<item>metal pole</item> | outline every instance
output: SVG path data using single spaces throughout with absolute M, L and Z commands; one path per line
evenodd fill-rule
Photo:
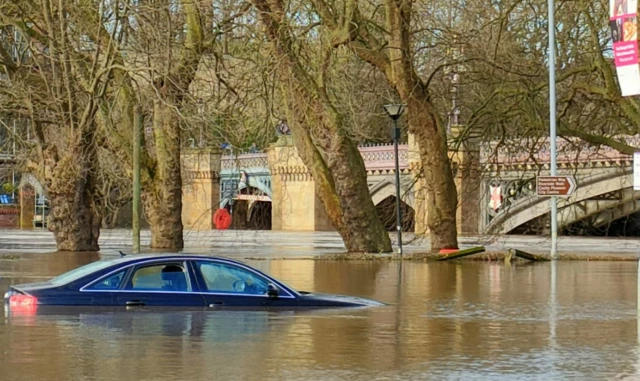
M 42 229 L 45 229 L 45 225 L 46 221 L 45 222 L 46 217 L 45 213 L 46 209 L 46 199 L 43 192 L 42 199 Z
M 549 329 L 550 333 L 549 340 L 549 345 L 553 351 L 557 348 L 557 317 L 558 313 L 557 312 L 557 297 L 557 271 L 558 261 L 552 261 L 550 265 L 551 267 L 551 278 L 549 308 Z
M 133 253 L 140 253 L 140 195 L 141 191 L 140 178 L 140 162 L 141 140 L 143 121 L 143 116 L 140 109 L 140 106 L 136 106 L 134 111 L 133 152 L 133 206 L 132 215 Z
M 400 131 L 397 122 L 397 117 L 394 121 L 394 136 L 395 170 L 396 194 L 396 203 L 397 225 L 397 233 L 399 253 L 401 255 L 403 254 L 402 241 L 402 213 L 400 205 L 401 198 L 400 187 L 400 179 L 399 162 L 398 145 L 400 137 Z
M 556 91 L 555 68 L 555 30 L 554 7 L 554 0 L 548 0 L 548 22 L 549 44 L 549 98 L 550 120 L 550 176 L 556 176 L 556 161 Z M 551 259 L 557 259 L 557 196 L 552 196 L 550 200 L 551 206 Z
M 12 167 L 12 203 L 16 203 L 15 199 L 16 195 L 15 193 L 16 183 L 15 163 L 16 151 L 16 121 L 17 120 L 13 119 L 13 128 L 12 135 L 13 133 L 12 150 L 12 157 L 14 164 Z

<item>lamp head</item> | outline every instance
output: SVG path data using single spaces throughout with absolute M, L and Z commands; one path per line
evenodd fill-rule
M 405 105 L 401 104 L 386 104 L 388 105 L 384 105 L 384 108 L 387 113 L 391 119 L 396 120 L 401 116 L 405 108 Z

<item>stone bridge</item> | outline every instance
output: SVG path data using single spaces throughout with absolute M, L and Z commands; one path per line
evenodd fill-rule
M 257 228 L 250 224 L 257 208 L 269 211 L 269 221 L 260 228 L 290 231 L 333 230 L 316 195 L 313 179 L 299 157 L 288 136 L 282 138 L 266 152 L 235 155 L 222 155 L 218 152 L 193 151 L 185 153 L 185 198 L 183 216 L 186 227 L 196 229 L 213 229 L 211 217 L 217 208 L 228 208 L 238 222 L 237 228 Z M 549 199 L 535 195 L 535 176 L 549 174 L 548 141 L 480 144 L 469 139 L 465 144 L 450 151 L 459 200 L 457 220 L 460 234 L 502 234 L 531 232 L 542 233 L 547 229 L 550 209 Z M 592 226 L 605 226 L 615 220 L 640 211 L 640 192 L 634 192 L 632 186 L 632 157 L 604 148 L 588 149 L 577 141 L 558 141 L 558 174 L 575 176 L 578 188 L 571 197 L 558 199 L 559 227 L 563 228 L 588 219 Z M 400 145 L 401 196 L 405 211 L 412 220 L 404 227 L 419 234 L 427 232 L 423 181 L 420 175 L 417 150 L 410 136 L 409 143 Z M 376 206 L 391 205 L 395 202 L 395 171 L 393 145 L 359 147 L 365 163 L 372 200 Z M 629 144 L 640 147 L 640 138 L 629 138 Z M 194 189 L 203 186 L 211 191 L 199 192 Z M 199 163 L 200 169 L 194 168 L 194 163 Z
M 212 229 L 211 219 L 202 217 L 203 213 L 213 211 L 217 208 L 226 208 L 232 211 L 234 218 L 250 221 L 253 210 L 262 203 L 269 203 L 271 214 L 270 227 L 275 230 L 329 230 L 333 229 L 316 194 L 313 179 L 292 145 L 289 137 L 284 137 L 266 153 L 249 153 L 237 155 L 220 155 L 216 152 L 193 151 L 183 156 L 183 164 L 198 163 L 201 170 L 184 171 L 190 180 L 185 181 L 185 193 L 189 199 L 185 200 L 186 210 L 182 212 L 186 225 L 201 229 Z M 381 145 L 377 146 L 360 147 L 368 175 L 368 183 L 374 203 L 378 205 L 386 199 L 395 199 L 395 167 L 393 145 Z M 411 209 L 415 209 L 414 183 L 408 161 L 408 145 L 402 143 L 399 147 L 402 201 Z M 201 189 L 203 180 L 215 188 L 217 178 L 219 185 L 217 205 L 201 202 L 200 197 L 210 198 L 208 194 L 193 192 L 194 186 Z M 218 176 L 213 169 L 209 175 L 202 174 L 202 162 L 204 157 L 208 164 L 205 168 L 217 165 L 214 161 L 219 160 L 220 170 Z M 196 156 L 201 159 L 186 159 Z
M 267 229 L 296 231 L 333 230 L 322 206 L 316 195 L 314 182 L 310 173 L 298 155 L 290 136 L 284 136 L 265 153 L 248 153 L 237 155 L 221 155 L 218 151 L 194 150 L 183 153 L 184 186 L 183 219 L 186 227 L 196 229 L 213 229 L 211 217 L 217 208 L 226 208 L 232 212 L 235 221 L 251 221 L 256 207 L 268 208 L 271 217 Z M 368 176 L 368 184 L 374 204 L 380 208 L 391 209 L 391 216 L 387 216 L 391 226 L 395 226 L 395 190 L 395 158 L 393 145 L 359 146 Z M 424 197 L 421 197 L 423 184 L 419 180 L 419 170 L 417 150 L 411 148 L 413 143 L 411 138 L 409 144 L 399 144 L 399 158 L 401 198 L 406 218 L 403 225 L 406 230 L 420 231 L 426 228 L 424 215 Z M 257 228 L 240 222 L 237 228 Z M 477 228 L 477 213 L 475 213 L 475 222 L 471 225 Z
M 535 180 L 537 175 L 548 175 L 550 170 L 549 141 L 541 141 L 532 146 L 512 153 L 508 146 L 497 148 L 495 144 L 484 146 L 480 155 L 481 179 L 481 217 L 479 223 L 479 232 L 487 234 L 506 234 L 510 233 L 545 232 L 549 225 L 550 202 L 548 197 L 537 197 L 535 189 Z M 640 192 L 634 192 L 632 173 L 633 158 L 606 147 L 597 148 L 588 148 L 576 140 L 558 141 L 557 174 L 574 176 L 578 187 L 570 197 L 558 197 L 558 226 L 560 230 L 580 222 L 588 222 L 591 227 L 602 228 L 614 221 L 640 211 Z M 626 139 L 628 144 L 640 147 L 640 139 L 632 137 Z

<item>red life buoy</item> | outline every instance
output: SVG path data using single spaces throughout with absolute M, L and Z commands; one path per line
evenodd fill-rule
M 213 216 L 213 222 L 217 230 L 223 230 L 228 229 L 232 221 L 232 217 L 228 211 L 224 208 L 219 208 Z

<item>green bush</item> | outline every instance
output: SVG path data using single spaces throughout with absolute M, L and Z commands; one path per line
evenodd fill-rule
M 5 194 L 12 194 L 14 190 L 14 188 L 12 184 L 10 183 L 4 183 L 2 186 L 2 192 Z

